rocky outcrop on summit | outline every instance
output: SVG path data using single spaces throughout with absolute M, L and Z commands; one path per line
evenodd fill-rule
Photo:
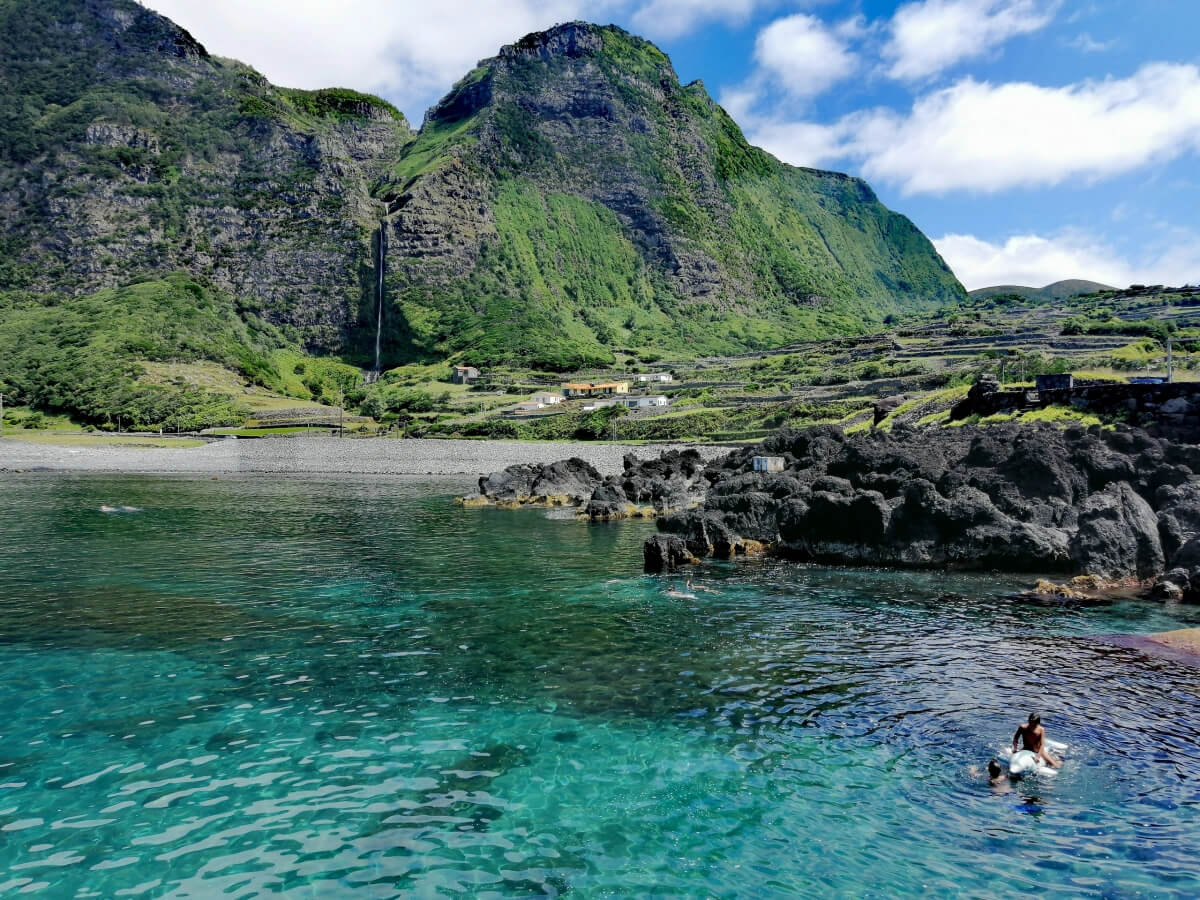
M 1162 572 L 1167 559 L 1200 531 L 1200 447 L 1170 443 L 1137 430 L 1027 428 L 1003 426 L 984 429 L 920 430 L 901 428 L 849 438 L 833 427 L 781 433 L 754 449 L 735 452 L 708 470 L 711 484 L 703 507 L 661 518 L 659 530 L 682 539 L 687 555 L 729 557 L 763 548 L 781 557 L 837 564 L 1080 573 L 1110 578 L 1150 578 Z M 679 546 L 660 542 L 646 545 L 645 564 L 652 569 L 683 557 Z M 782 472 L 752 472 L 751 457 L 764 454 L 783 457 Z

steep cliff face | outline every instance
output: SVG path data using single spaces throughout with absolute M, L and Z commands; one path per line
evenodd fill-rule
M 378 99 L 346 90 L 306 92 L 278 89 L 242 64 L 213 57 L 184 30 L 128 0 L 50 0 L 40 3 L 0 0 L 0 163 L 0 289 L 73 297 L 159 271 L 184 270 L 201 275 L 274 323 L 294 327 L 294 337 L 317 349 L 341 350 L 356 342 L 356 323 L 374 323 L 371 239 L 382 209 L 369 188 L 412 135 L 402 114 Z
M 904 217 L 886 210 L 863 181 L 835 173 L 789 167 L 747 144 L 736 125 L 698 83 L 681 86 L 666 56 L 651 44 L 615 28 L 573 23 L 526 37 L 478 66 L 428 113 L 420 135 L 404 152 L 381 195 L 389 202 L 392 247 L 387 280 L 395 314 L 387 338 L 398 355 L 442 355 L 462 350 L 483 361 L 520 357 L 554 367 L 606 359 L 610 346 L 717 352 L 774 344 L 798 337 L 861 330 L 902 309 L 936 305 L 963 297 L 962 288 L 922 234 Z
M 617 28 L 573 23 L 528 36 L 472 70 L 429 114 L 416 137 L 399 111 L 379 99 L 343 89 L 309 92 L 277 88 L 240 63 L 213 57 L 183 29 L 129 0 L 0 0 L 0 276 L 0 309 L 57 302 L 179 269 L 235 298 L 242 313 L 277 325 L 285 340 L 371 362 L 381 321 L 384 365 L 461 355 L 483 362 L 518 361 L 558 369 L 611 360 L 613 347 L 644 353 L 713 353 L 776 345 L 795 338 L 865 330 L 891 312 L 959 299 L 963 289 L 910 221 L 885 209 L 864 182 L 834 173 L 792 168 L 751 147 L 700 82 L 682 86 L 661 50 Z M 386 247 L 382 317 L 377 279 L 381 246 Z

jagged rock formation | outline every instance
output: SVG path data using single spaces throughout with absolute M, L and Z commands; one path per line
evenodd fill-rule
M 639 460 L 631 455 L 624 456 L 623 473 L 619 476 L 610 476 L 593 491 L 584 508 L 585 516 L 594 521 L 641 517 L 653 517 L 693 507 L 702 501 L 708 486 L 705 476 L 705 463 L 696 450 L 671 450 L 663 453 L 658 459 Z
M 542 465 L 519 464 L 479 479 L 479 494 L 459 499 L 466 506 L 496 505 L 503 507 L 536 506 L 572 506 L 580 508 L 581 514 L 594 521 L 657 516 L 692 507 L 701 501 L 708 486 L 704 461 L 696 450 L 668 450 L 655 459 L 641 460 L 631 454 L 624 455 L 622 475 L 604 478 L 589 464 L 578 458 Z
M 579 506 L 586 502 L 603 479 L 599 472 L 585 460 L 574 457 L 567 460 L 544 465 L 530 464 L 518 464 L 479 479 L 479 494 L 459 499 L 464 506 L 496 505 L 505 508 L 514 508 L 522 506 Z
M 0 0 L 0 293 L 10 306 L 65 299 L 179 269 L 236 298 L 244 319 L 262 318 L 312 349 L 354 354 L 369 365 L 381 321 L 383 364 L 469 352 L 480 363 L 512 359 L 556 369 L 610 360 L 612 347 L 712 352 L 778 344 L 793 338 L 863 330 L 893 311 L 961 299 L 965 293 L 926 239 L 908 220 L 885 209 L 864 182 L 835 173 L 787 167 L 750 145 L 699 82 L 682 86 L 661 50 L 618 29 L 573 23 L 527 37 L 480 64 L 429 112 L 416 139 L 400 113 L 380 99 L 342 89 L 308 92 L 277 88 L 241 63 L 213 57 L 183 29 L 129 0 Z M 377 286 L 377 228 L 385 216 L 386 285 Z
M 833 427 L 781 434 L 763 442 L 760 448 L 736 452 L 709 470 L 710 487 L 703 508 L 662 518 L 659 529 L 677 537 L 691 556 L 731 556 L 752 542 L 784 557 L 841 564 L 1084 573 L 1110 578 L 1156 576 L 1187 541 L 1200 532 L 1200 447 L 1172 443 L 1136 430 L 1023 428 L 1012 426 L 932 432 L 905 428 L 850 439 Z M 780 473 L 752 472 L 751 456 L 765 453 L 781 456 L 786 464 Z M 662 545 L 646 546 L 646 564 L 658 566 L 665 555 Z

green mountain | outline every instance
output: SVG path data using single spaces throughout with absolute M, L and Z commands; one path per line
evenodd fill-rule
M 48 404 L 64 404 L 59 333 L 70 332 L 88 362 L 121 370 L 128 389 L 139 360 L 214 360 L 266 385 L 288 374 L 271 371 L 272 352 L 286 347 L 342 357 L 364 366 L 455 358 L 559 370 L 610 361 L 614 348 L 685 356 L 762 348 L 801 338 L 872 330 L 888 314 L 957 302 L 966 294 L 927 240 L 907 219 L 884 208 L 865 182 L 835 173 L 789 167 L 751 146 L 699 82 L 682 86 L 661 50 L 617 28 L 573 23 L 527 37 L 480 64 L 428 113 L 419 133 L 387 102 L 345 88 L 305 92 L 276 87 L 242 63 L 211 56 L 188 32 L 130 0 L 0 0 L 0 376 Z M 175 316 L 194 301 L 209 318 Z M 151 314 L 161 300 L 172 315 Z M 220 333 L 198 339 L 200 326 Z
M 343 351 L 360 318 L 366 321 L 373 275 L 371 244 L 380 206 L 370 190 L 413 135 L 403 116 L 383 100 L 343 89 L 308 92 L 276 88 L 244 64 L 212 57 L 184 29 L 128 0 L 0 0 L 0 233 L 0 291 L 18 292 L 40 304 L 123 284 L 151 273 L 185 271 L 238 298 L 241 308 L 287 328 L 292 337 L 322 351 Z
M 1015 296 L 1034 303 L 1049 303 L 1083 294 L 1090 294 L 1102 291 L 1111 291 L 1117 289 L 1094 281 L 1078 279 L 1067 279 L 1058 281 L 1041 288 L 1016 285 L 1003 285 L 981 288 L 968 292 L 971 300 L 984 300 L 999 296 Z
M 665 349 L 678 353 L 719 353 L 775 345 L 797 338 L 861 331 L 879 324 L 887 314 L 959 301 L 965 293 L 926 238 L 904 217 L 885 209 L 865 182 L 836 173 L 794 168 L 747 144 L 738 127 L 697 82 L 681 86 L 667 57 L 652 44 L 614 28 L 573 23 L 528 36 L 472 70 L 433 110 L 380 191 L 388 206 L 386 345 L 393 359 L 462 353 L 486 363 L 519 357 L 553 368 L 610 360 L 609 347 Z

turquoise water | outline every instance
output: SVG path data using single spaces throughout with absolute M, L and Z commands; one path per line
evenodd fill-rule
M 1092 641 L 1089 634 L 1161 630 L 1200 622 L 1200 611 L 1132 603 L 1082 610 L 1000 602 L 1014 580 L 748 563 L 704 569 L 704 583 L 720 591 L 686 602 L 663 595 L 666 582 L 639 574 L 644 523 L 591 526 L 533 511 L 459 510 L 448 499 L 467 484 L 376 479 L 278 480 L 0 475 L 0 895 L 60 897 L 576 897 L 1007 896 L 1171 897 L 1200 895 L 1194 849 L 1200 841 L 1199 671 Z M 1050 736 L 1073 744 L 1063 773 L 998 793 L 967 770 L 986 761 L 1034 706 L 1043 712 Z

